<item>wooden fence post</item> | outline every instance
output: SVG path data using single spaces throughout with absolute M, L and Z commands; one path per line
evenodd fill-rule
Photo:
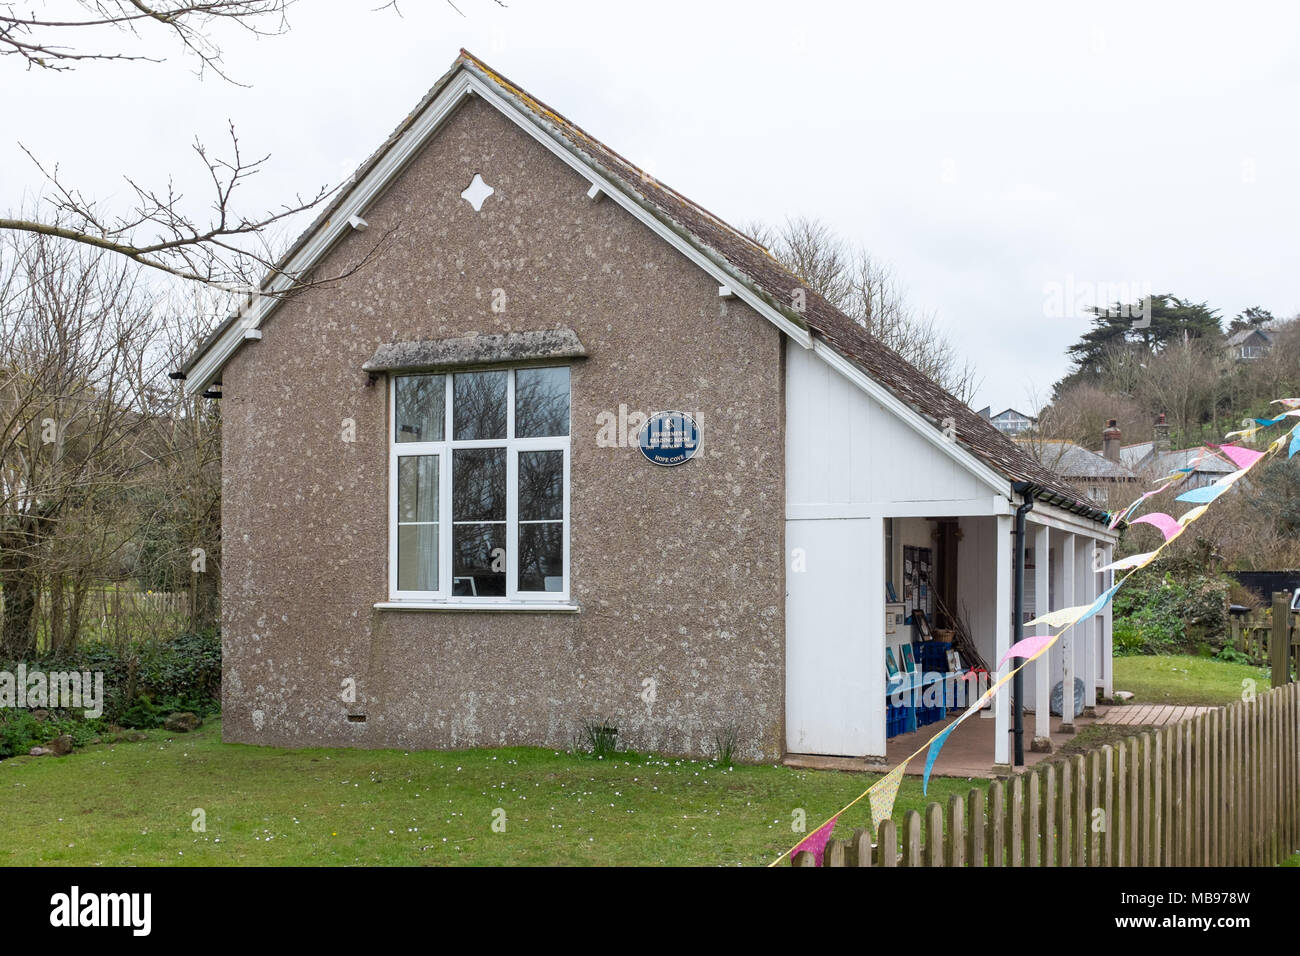
M 925 819 L 926 829 L 924 852 L 924 865 L 928 867 L 941 867 L 945 865 L 943 808 L 937 803 L 930 803 L 927 807 Z
M 985 791 L 981 789 L 971 789 L 968 795 L 968 836 L 967 853 L 968 865 L 975 867 L 982 867 L 986 866 L 985 853 L 985 816 L 984 807 Z
M 1207 866 L 1220 866 L 1218 859 L 1219 848 L 1218 825 L 1222 811 L 1220 784 L 1221 743 L 1218 727 L 1219 710 L 1212 710 L 1206 716 L 1207 762 L 1206 772 L 1208 785 L 1206 832 L 1207 848 Z
M 993 780 L 988 788 L 989 800 L 987 819 L 988 836 L 987 840 L 988 852 L 988 866 L 993 867 L 1005 867 L 1005 820 L 1004 787 L 1001 780 Z
M 1144 864 L 1144 855 L 1141 850 L 1140 835 L 1140 825 L 1141 815 L 1139 801 L 1141 774 L 1139 756 L 1139 740 L 1135 737 L 1130 737 L 1125 741 L 1129 767 L 1126 822 L 1128 830 L 1126 837 L 1129 866 L 1140 866 Z
M 905 814 L 904 821 L 903 848 L 903 867 L 918 867 L 923 865 L 921 850 L 921 827 L 922 819 L 920 813 L 914 810 L 910 810 Z
M 1134 765 L 1137 775 L 1139 812 L 1134 815 L 1137 823 L 1138 849 L 1136 856 L 1137 865 L 1146 867 L 1153 866 L 1152 853 L 1152 754 L 1151 735 L 1149 732 L 1136 736 L 1137 758 Z
M 1040 831 L 1041 798 L 1040 791 L 1040 777 L 1037 772 L 1027 772 L 1027 796 L 1025 812 L 1025 841 L 1026 845 L 1025 864 L 1030 867 L 1043 867 Z
M 948 865 L 954 867 L 961 867 L 965 865 L 966 859 L 965 851 L 966 845 L 966 838 L 964 818 L 964 801 L 960 794 L 952 794 L 949 799 L 948 806 L 948 812 L 949 816 L 947 842 L 948 848 Z
M 1116 767 L 1114 792 L 1115 810 L 1111 823 L 1114 834 L 1114 847 L 1115 865 L 1122 867 L 1133 865 L 1129 855 L 1127 843 L 1127 816 L 1128 770 L 1127 747 L 1122 739 L 1115 745 L 1115 759 Z
M 1104 745 L 1101 749 L 1102 771 L 1103 775 L 1101 805 L 1103 810 L 1102 859 L 1105 866 L 1116 866 L 1116 843 L 1113 837 L 1116 819 L 1115 815 L 1116 805 L 1114 798 L 1115 789 L 1115 751 L 1110 745 Z
M 844 840 L 832 838 L 826 843 L 823 861 L 823 866 L 841 868 L 846 866 L 846 844 Z
M 1262 865 L 1262 859 L 1260 834 L 1262 826 L 1262 797 L 1263 759 L 1261 751 L 1262 737 L 1260 730 L 1260 716 L 1262 708 L 1262 695 L 1257 695 L 1251 705 L 1249 727 L 1251 739 L 1250 748 L 1251 757 L 1250 778 L 1251 797 L 1250 802 L 1250 860 L 1248 865 Z
M 1057 805 L 1058 834 L 1057 865 L 1061 867 L 1070 867 L 1074 865 L 1073 848 L 1073 827 L 1072 812 L 1074 780 L 1071 763 L 1067 760 L 1061 762 L 1059 766 L 1058 798 Z
M 1058 867 L 1057 857 L 1056 800 L 1057 800 L 1055 767 L 1049 763 L 1042 768 L 1042 818 L 1041 829 L 1042 867 Z
M 1290 596 L 1288 592 L 1274 592 L 1272 607 L 1272 631 L 1270 639 L 1270 662 L 1272 670 L 1272 688 L 1280 687 L 1289 682 L 1290 656 Z
M 1280 775 L 1278 771 L 1281 758 L 1281 753 L 1278 743 L 1279 733 L 1278 706 L 1280 694 L 1276 691 L 1269 692 L 1266 704 L 1266 723 L 1268 766 L 1267 797 L 1268 801 L 1267 828 L 1268 864 L 1275 867 L 1280 861 L 1281 843 L 1279 829 L 1278 807 L 1280 803 L 1279 794 Z M 1284 666 L 1289 665 L 1289 658 L 1283 657 Z M 1286 686 L 1284 682 L 1277 687 Z
M 1163 837 L 1165 810 L 1164 804 L 1165 794 L 1163 775 L 1163 767 L 1165 763 L 1165 736 L 1161 728 L 1149 733 L 1147 743 L 1151 751 L 1150 758 L 1150 798 L 1151 802 L 1149 842 L 1150 848 L 1150 866 L 1157 867 L 1168 864 Z
M 872 836 L 870 830 L 860 827 L 854 829 L 848 850 L 846 865 L 852 867 L 870 867 L 872 863 Z
M 1088 827 L 1086 803 L 1087 787 L 1085 758 L 1080 753 L 1069 757 L 1074 781 L 1074 794 L 1071 813 L 1074 820 L 1073 829 L 1074 844 L 1073 849 L 1074 866 L 1088 866 L 1086 854 Z
M 1023 818 L 1023 784 L 1022 775 L 1017 774 L 1010 780 L 1010 796 L 1008 810 L 1009 867 L 1023 867 L 1024 845 Z
M 879 825 L 876 846 L 876 857 L 875 861 L 878 866 L 891 868 L 898 867 L 899 861 L 897 831 L 896 825 L 892 819 L 887 818 L 881 821 Z

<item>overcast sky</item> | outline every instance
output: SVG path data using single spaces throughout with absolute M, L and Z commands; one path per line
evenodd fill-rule
M 1026 407 L 1068 368 L 1064 350 L 1088 324 L 1082 317 L 1054 314 L 1049 294 L 1069 287 L 1079 297 L 1121 286 L 1207 301 L 1227 318 L 1256 303 L 1287 317 L 1299 311 L 1297 227 L 1300 222 L 1300 4 L 1024 3 L 616 3 L 513 0 L 503 9 L 486 0 L 456 0 L 464 16 L 436 0 L 375 12 L 381 0 L 299 0 L 286 35 L 259 39 L 223 33 L 227 69 L 248 88 L 192 75 L 192 64 L 178 53 L 162 64 L 87 64 L 66 75 L 26 71 L 13 57 L 0 60 L 5 121 L 0 139 L 0 206 L 12 211 L 41 191 L 41 178 L 16 145 L 21 142 L 109 209 L 126 202 L 122 174 L 156 184 L 172 175 L 198 195 L 197 166 L 187 150 L 195 135 L 216 146 L 233 119 L 247 153 L 272 153 L 270 164 L 243 198 L 252 211 L 345 177 L 375 148 L 465 47 L 668 184 L 735 224 L 802 214 L 821 218 L 895 268 L 916 307 L 931 311 L 984 377 L 974 405 Z

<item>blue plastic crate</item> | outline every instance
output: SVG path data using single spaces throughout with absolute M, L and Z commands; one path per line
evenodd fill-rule
M 907 732 L 911 729 L 909 725 L 912 714 L 913 708 L 907 705 L 897 705 L 887 704 L 886 713 L 886 735 L 888 739 Z
M 930 641 L 926 642 L 913 642 L 914 655 L 918 666 L 923 671 L 927 672 L 948 673 L 948 664 L 947 653 L 951 646 L 951 642 L 937 641 Z

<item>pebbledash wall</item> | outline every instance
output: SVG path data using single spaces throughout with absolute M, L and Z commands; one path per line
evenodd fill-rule
M 470 98 L 365 215 L 370 231 L 344 240 L 320 267 L 319 275 L 339 274 L 390 229 L 381 257 L 334 287 L 316 287 L 282 305 L 264 326 L 264 338 L 239 350 L 223 370 L 223 700 L 225 740 L 262 744 L 434 748 L 511 744 L 569 746 L 585 720 L 609 718 L 628 747 L 674 754 L 709 753 L 716 733 L 734 725 L 745 758 L 777 759 L 784 746 L 783 402 L 781 333 L 742 303 L 719 300 L 717 283 L 612 202 L 588 199 L 589 184 L 488 105 Z M 572 364 L 571 589 L 578 613 L 380 610 L 374 604 L 388 599 L 387 379 L 369 387 L 362 366 L 381 343 L 556 327 L 574 328 L 590 356 Z M 597 417 L 622 405 L 645 412 L 674 408 L 699 413 L 703 451 L 683 467 L 658 468 L 631 447 L 599 447 Z M 477 213 L 460 195 L 477 172 L 496 191 Z M 492 289 L 507 293 L 505 313 L 492 312 Z M 644 679 L 656 681 L 653 705 L 641 700 Z M 343 682 L 356 680 L 357 703 L 344 702 Z M 342 440 L 344 419 L 355 421 L 355 442 Z

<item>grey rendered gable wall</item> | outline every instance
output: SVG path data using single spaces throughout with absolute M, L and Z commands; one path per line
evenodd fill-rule
M 490 107 L 473 99 L 464 104 L 367 213 L 370 232 L 395 230 L 380 258 L 337 287 L 313 289 L 283 304 L 264 325 L 264 338 L 241 349 L 224 369 L 223 552 L 224 729 L 227 739 L 265 744 L 451 747 L 508 743 L 567 747 L 584 719 L 611 719 L 625 745 L 669 753 L 707 753 L 719 729 L 737 726 L 746 758 L 779 757 L 783 735 L 783 428 L 780 333 L 746 306 L 718 300 L 716 283 L 611 202 L 588 199 L 588 183 Z M 381 611 L 372 606 L 387 598 L 387 408 L 384 376 L 372 387 L 362 366 L 382 344 L 558 328 L 573 328 L 589 356 L 573 365 L 572 587 L 579 614 Z M 655 468 L 633 448 L 599 446 L 597 416 L 677 407 L 696 414 L 705 433 L 702 456 L 680 468 Z M 477 214 L 459 195 L 477 172 L 496 190 Z M 369 246 L 346 239 L 321 266 L 327 274 L 342 270 Z M 348 678 L 358 685 L 355 705 L 341 699 Z M 495 288 L 505 293 L 505 312 L 491 311 Z M 646 679 L 655 682 L 652 705 L 641 699 Z M 357 440 L 340 437 L 349 418 Z

